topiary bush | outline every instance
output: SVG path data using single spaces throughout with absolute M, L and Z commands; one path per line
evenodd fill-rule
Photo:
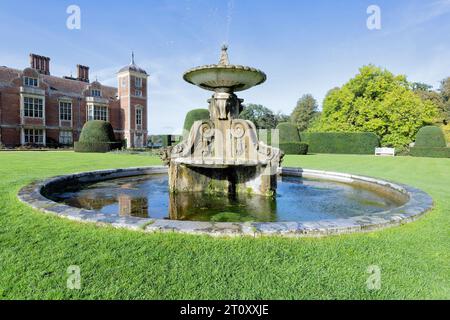
M 418 132 L 416 136 L 416 141 L 414 147 L 429 148 L 443 148 L 447 147 L 446 139 L 443 132 L 440 127 L 434 126 L 426 126 L 421 128 Z
M 376 134 L 368 132 L 359 133 L 353 132 L 313 132 L 309 133 L 303 132 L 301 135 L 301 140 L 309 144 L 309 152 L 314 153 L 346 154 L 374 154 L 376 148 L 380 146 L 380 142 L 378 137 Z
M 203 120 L 211 118 L 210 117 L 209 111 L 206 109 L 195 109 L 190 111 L 186 114 L 186 115 L 183 128 L 183 136 L 186 137 L 188 136 L 191 128 L 194 122 L 196 121 Z
M 303 142 L 290 142 L 286 143 L 280 143 L 279 148 L 287 155 L 306 155 L 308 152 L 308 144 Z
M 445 124 L 447 125 L 443 125 L 442 128 L 445 137 L 447 142 L 450 143 L 450 124 Z
M 105 143 L 81 142 L 75 142 L 74 147 L 75 152 L 94 153 L 104 153 L 109 152 L 116 149 L 120 149 L 122 147 L 122 143 L 119 142 Z
M 108 152 L 112 150 L 120 148 L 123 146 L 121 142 L 117 142 L 115 139 L 114 130 L 109 122 L 97 120 L 93 120 L 85 123 L 82 130 L 79 141 L 74 143 L 75 152 L 92 152 L 103 153 Z
M 98 120 L 93 120 L 85 123 L 82 130 L 79 141 L 86 142 L 115 142 L 115 138 L 114 131 L 111 124 L 109 122 Z
M 271 134 L 273 129 L 257 129 L 257 133 L 258 139 L 268 145 L 272 144 L 271 143 Z
M 416 157 L 425 157 L 446 158 L 450 158 L 450 148 L 447 147 L 447 143 L 442 129 L 436 126 L 425 126 L 419 130 L 416 136 L 416 141 L 414 146 L 410 150 L 410 155 Z
M 410 150 L 410 155 L 414 157 L 423 157 L 442 158 L 450 158 L 450 148 L 448 147 L 443 148 L 423 147 L 412 147 Z
M 300 136 L 297 127 L 293 124 L 288 122 L 284 122 L 277 125 L 276 129 L 278 130 L 279 134 L 279 144 L 295 142 L 300 142 Z

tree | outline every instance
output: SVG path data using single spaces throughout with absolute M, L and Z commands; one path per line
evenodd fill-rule
M 243 111 L 241 112 L 239 118 L 247 120 L 252 121 L 255 125 L 257 129 L 272 129 L 276 128 L 278 122 L 277 117 L 271 110 L 261 105 L 255 104 L 250 104 L 245 106 Z
M 304 94 L 298 101 L 296 106 L 291 115 L 291 122 L 295 124 L 299 131 L 305 131 L 310 125 L 317 113 L 318 106 L 317 102 L 311 94 Z
M 411 85 L 403 75 L 396 76 L 390 72 L 372 65 L 361 67 L 359 74 L 352 79 L 339 89 L 331 90 L 324 99 L 322 115 L 314 124 L 310 131 L 321 132 L 375 132 L 380 138 L 383 146 L 404 147 L 414 140 L 415 135 L 422 126 L 432 123 L 437 114 L 437 108 L 431 101 L 423 100 L 411 89 Z
M 446 108 L 442 95 L 438 92 L 430 90 L 429 91 L 419 90 L 415 90 L 414 92 L 424 101 L 428 101 L 432 103 L 437 107 L 438 113 L 437 117 L 434 121 L 434 123 L 441 123 L 445 121 L 448 117 L 449 116 L 446 112 Z
M 447 78 L 441 81 L 441 86 L 439 90 L 441 94 L 443 103 L 442 106 L 441 114 L 443 115 L 444 119 L 444 123 L 446 124 L 450 122 L 450 77 Z
M 441 81 L 441 86 L 439 91 L 440 91 L 443 98 L 445 102 L 449 102 L 450 100 L 450 77 L 447 78 Z
M 450 78 L 442 80 L 439 91 L 432 90 L 432 86 L 426 84 L 420 83 L 413 83 L 412 86 L 413 91 L 423 100 L 432 102 L 438 109 L 438 113 L 437 117 L 434 122 L 437 124 L 447 124 L 450 119 Z
M 432 91 L 433 86 L 431 86 L 431 85 L 419 82 L 415 82 L 411 84 L 411 86 L 413 91 L 424 91 L 428 92 Z
M 276 116 L 277 124 L 277 125 L 281 123 L 288 122 L 290 121 L 290 116 L 282 113 L 280 110 L 275 116 Z

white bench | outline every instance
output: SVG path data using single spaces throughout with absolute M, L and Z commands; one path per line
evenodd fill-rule
M 395 156 L 395 148 L 376 148 L 375 151 L 375 155 L 378 156 Z

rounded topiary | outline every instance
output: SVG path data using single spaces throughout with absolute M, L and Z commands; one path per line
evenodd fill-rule
M 440 148 L 445 148 L 447 145 L 445 137 L 443 132 L 440 127 L 434 126 L 425 126 L 420 129 L 416 136 L 415 147 Z
M 186 115 L 183 128 L 184 136 L 186 137 L 189 133 L 193 124 L 196 121 L 208 119 L 210 118 L 209 110 L 205 109 L 196 109 L 189 111 Z
M 308 145 L 307 143 L 299 142 L 290 142 L 288 143 L 280 143 L 279 148 L 287 155 L 306 155 L 308 152 Z
M 85 123 L 82 129 L 79 141 L 82 142 L 115 142 L 115 138 L 114 131 L 112 126 L 109 122 L 98 120 L 93 120 Z
M 281 123 L 275 128 L 278 130 L 279 134 L 279 144 L 295 142 L 300 142 L 300 136 L 297 128 L 294 124 L 287 122 L 283 122 L 285 123 Z
M 122 143 L 116 142 L 114 132 L 112 126 L 109 122 L 97 120 L 93 120 L 85 123 L 82 129 L 79 141 L 74 143 L 75 152 L 108 152 L 114 149 L 122 148 Z

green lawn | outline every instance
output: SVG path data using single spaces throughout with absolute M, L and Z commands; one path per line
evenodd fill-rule
M 316 239 L 252 238 L 215 238 L 174 234 L 147 234 L 73 222 L 34 211 L 17 200 L 16 195 L 20 188 L 36 179 L 67 173 L 98 169 L 159 164 L 159 159 L 139 155 L 95 154 L 77 154 L 69 152 L 0 152 L 0 298 L 51 299 L 72 298 L 167 299 L 375 299 L 450 298 L 450 159 L 412 158 L 407 157 L 377 158 L 370 156 L 324 155 L 286 157 L 284 165 L 347 172 L 383 178 L 419 187 L 429 193 L 435 200 L 435 209 L 417 222 L 377 232 Z M 367 269 L 371 265 L 380 266 L 382 273 L 381 291 L 369 291 L 366 285 Z M 66 289 L 67 269 L 70 265 L 79 265 L 82 277 L 81 290 Z

